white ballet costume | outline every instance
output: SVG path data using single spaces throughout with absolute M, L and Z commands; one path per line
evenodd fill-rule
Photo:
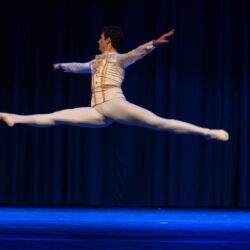
M 123 94 L 121 87 L 125 74 L 125 69 L 132 64 L 154 50 L 153 40 L 127 53 L 122 54 L 115 52 L 105 52 L 96 56 L 92 61 L 85 63 L 62 63 L 61 67 L 65 72 L 80 73 L 92 73 L 92 90 L 91 107 L 83 107 L 63 110 L 47 114 L 21 115 L 5 113 L 0 113 L 0 119 L 4 120 L 10 127 L 16 124 L 26 124 L 40 127 L 65 124 L 69 125 L 87 127 L 104 127 L 109 125 L 114 122 L 131 125 L 145 127 L 157 130 L 166 131 L 177 133 L 188 133 L 201 135 L 209 139 L 216 139 L 226 141 L 230 138 L 225 130 L 203 128 L 192 124 L 176 120 L 163 118 L 143 108 L 128 102 Z

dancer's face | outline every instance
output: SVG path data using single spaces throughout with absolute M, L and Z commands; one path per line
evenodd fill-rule
M 102 53 L 106 51 L 110 48 L 111 44 L 111 39 L 109 38 L 105 39 L 104 34 L 105 33 L 102 33 L 100 38 L 98 42 L 99 44 L 99 49 L 101 53 L 102 51 Z

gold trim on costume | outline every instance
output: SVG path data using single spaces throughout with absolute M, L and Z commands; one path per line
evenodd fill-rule
M 100 87 L 101 89 L 103 102 L 107 101 L 106 100 L 104 90 L 105 92 L 104 82 L 104 78 L 106 74 L 108 66 L 109 59 L 111 58 L 112 54 L 109 54 L 107 57 L 103 67 L 102 72 L 100 76 Z M 92 79 L 92 94 L 94 98 L 94 107 L 97 103 L 96 92 L 95 80 L 95 77 L 93 74 Z M 109 88 L 110 86 L 111 85 L 106 86 Z
M 94 74 L 92 77 L 92 93 L 94 97 L 94 105 L 96 105 L 96 96 L 94 82 Z
M 101 79 L 100 85 L 102 92 L 103 102 L 105 102 L 104 86 L 103 82 L 104 80 L 104 78 L 106 74 L 108 63 L 109 59 L 111 58 L 112 54 L 110 54 L 107 58 L 104 66 L 100 77 Z

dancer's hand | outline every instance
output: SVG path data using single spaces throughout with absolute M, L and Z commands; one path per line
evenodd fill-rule
M 169 40 L 165 39 L 172 36 L 173 34 L 174 36 L 175 29 L 172 29 L 172 30 L 162 35 L 162 36 L 157 39 L 153 41 L 153 46 L 155 46 L 155 47 L 162 44 L 167 43 L 169 43 Z
M 58 70 L 61 69 L 61 63 L 55 63 L 57 64 L 53 64 L 53 68 L 54 70 Z

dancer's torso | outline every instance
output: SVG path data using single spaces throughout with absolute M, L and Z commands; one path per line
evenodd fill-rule
M 132 64 L 141 58 L 149 53 L 155 48 L 152 41 L 150 41 L 125 54 L 120 54 L 116 52 L 105 52 L 101 54 L 96 56 L 94 60 L 86 63 L 61 63 L 61 67 L 65 72 L 82 73 L 92 73 L 92 92 L 91 107 L 101 103 L 117 98 L 125 98 L 122 91 L 121 87 L 125 74 L 125 68 Z
M 114 52 L 106 52 L 100 55 L 97 55 L 91 64 L 92 78 L 92 90 L 91 107 L 96 105 L 112 99 L 117 98 L 124 97 L 121 87 L 125 74 L 125 70 L 123 66 L 118 62 L 117 57 L 118 53 Z

